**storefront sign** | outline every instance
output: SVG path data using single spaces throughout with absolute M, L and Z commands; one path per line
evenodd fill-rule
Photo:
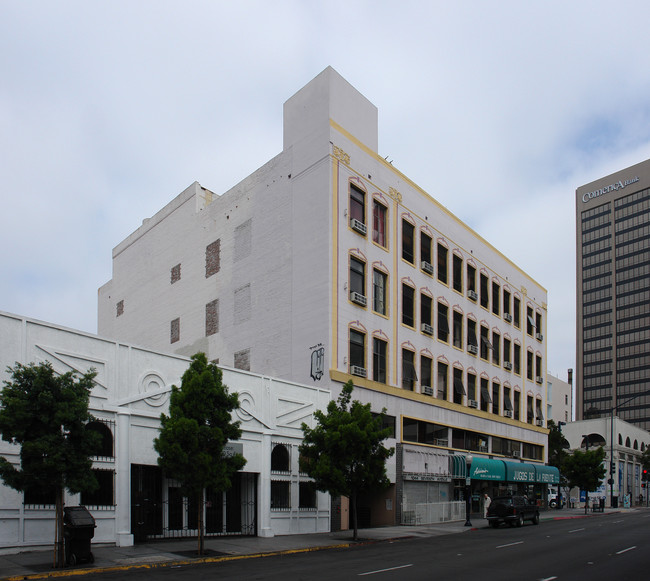
M 592 199 L 596 198 L 604 194 L 609 193 L 613 191 L 617 191 L 624 188 L 629 185 L 635 183 L 639 181 L 638 176 L 633 178 L 624 180 L 620 180 L 614 183 L 599 189 L 583 194 L 582 199 L 583 203 L 585 203 Z
M 237 454 L 243 455 L 243 444 L 235 442 L 229 442 L 225 444 L 222 453 L 222 457 L 228 458 L 236 455 Z
M 403 473 L 403 479 L 411 481 L 434 482 L 450 482 L 452 478 L 448 475 L 441 474 L 421 473 Z

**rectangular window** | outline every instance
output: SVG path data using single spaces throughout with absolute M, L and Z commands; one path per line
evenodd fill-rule
M 423 326 L 422 331 L 423 330 L 428 334 L 432 334 L 432 315 L 433 317 L 432 308 L 432 298 L 425 294 L 421 294 L 420 306 L 421 308 L 421 322 Z M 425 325 L 429 326 L 426 329 L 424 326 Z M 428 331 L 431 330 L 431 333 Z
M 503 342 L 503 358 L 504 364 L 507 363 L 511 364 L 511 340 L 504 337 Z
M 462 405 L 465 394 L 465 389 L 463 383 L 463 374 L 462 370 L 453 367 L 453 401 L 457 404 Z
M 170 324 L 170 343 L 174 343 L 180 341 L 180 318 L 175 318 L 177 319 L 172 320 Z
M 497 315 L 499 315 L 500 303 L 500 287 L 498 283 L 493 281 L 492 284 L 492 312 Z
M 481 391 L 481 397 L 480 410 L 487 412 L 490 404 L 492 403 L 489 391 L 489 380 L 482 377 L 480 381 Z
M 521 303 L 519 298 L 514 297 L 513 302 L 513 320 L 515 327 L 520 328 L 521 324 Z
M 489 329 L 481 324 L 480 331 L 480 357 L 485 360 L 489 360 L 489 351 L 492 347 L 492 346 L 489 340 Z
M 511 399 L 511 389 L 506 387 L 504 387 L 503 404 L 504 410 L 508 413 L 509 411 L 512 415 L 513 407 Z
M 352 371 L 352 367 L 356 367 L 361 369 L 365 369 L 365 334 L 351 328 L 350 332 L 349 357 L 349 363 Z
M 542 330 L 542 317 L 541 313 L 536 313 L 535 318 L 535 324 L 537 335 L 537 336 L 541 336 Z
M 476 322 L 472 319 L 467 319 L 467 343 L 470 353 L 477 354 L 478 349 L 478 345 L 476 329 Z
M 414 364 L 414 353 L 411 351 L 406 349 L 402 349 L 402 388 L 408 390 L 413 391 L 415 384 L 417 381 L 417 375 Z
M 444 246 L 442 244 L 438 243 L 437 247 L 438 279 L 442 284 L 448 284 L 448 249 Z
M 352 300 L 356 302 L 354 293 L 365 298 L 365 263 L 353 257 L 350 257 L 350 291 Z
M 513 369 L 516 374 L 521 375 L 521 346 L 515 342 L 514 346 Z
M 387 343 L 379 338 L 373 337 L 373 377 L 374 381 L 386 384 L 387 374 Z
M 246 371 L 251 371 L 250 360 L 250 349 L 245 349 L 234 353 L 234 368 Z
M 527 396 L 527 423 L 531 423 L 530 424 L 534 423 L 533 397 L 531 396 Z
M 271 510 L 283 510 L 290 509 L 290 481 L 271 481 Z
M 533 352 L 529 350 L 528 352 L 527 350 L 527 377 L 529 380 L 533 380 Z
M 415 323 L 414 316 L 414 299 L 415 289 L 404 283 L 402 285 L 402 323 L 410 327 L 414 327 Z
M 219 331 L 219 300 L 215 299 L 206 305 L 205 310 L 205 332 L 206 336 L 209 336 L 215 334 Z
M 373 269 L 373 310 L 379 314 L 383 315 L 387 315 L 387 275 L 380 271 Z
M 426 387 L 433 388 L 432 378 L 433 360 L 429 357 L 422 355 L 420 363 L 421 363 L 420 368 L 421 368 L 420 375 L 420 383 L 422 387 L 422 393 L 424 393 Z M 430 395 L 434 392 L 430 391 L 427 395 Z
M 384 248 L 387 247 L 386 240 L 387 208 L 376 200 L 373 201 L 373 241 Z
M 468 294 L 472 300 L 475 300 L 476 290 L 476 270 L 474 266 L 467 264 L 467 284 Z
M 536 355 L 535 362 L 536 360 L 536 368 L 535 372 L 536 380 L 543 377 L 542 364 L 542 359 L 540 355 Z
M 463 262 L 461 257 L 454 254 L 452 256 L 452 263 L 453 289 L 461 293 L 463 292 L 463 282 L 462 278 L 463 270 Z
M 535 321 L 533 318 L 533 311 L 532 309 L 529 305 L 526 310 L 527 314 L 527 334 L 531 336 L 534 336 Z
M 506 316 L 511 316 L 511 296 L 510 292 L 504 289 L 503 292 L 503 311 L 504 317 L 508 318 Z
M 501 387 L 500 384 L 493 382 L 492 387 L 492 414 L 500 414 L 500 391 Z
M 463 315 L 457 311 L 453 311 L 453 346 L 463 350 Z
M 468 400 L 477 401 L 476 392 L 476 375 L 471 373 L 467 373 L 467 392 Z
M 409 263 L 414 264 L 414 226 L 409 222 L 403 219 L 402 222 L 402 258 Z
M 496 365 L 500 365 L 500 334 L 493 330 L 492 335 L 492 362 Z
M 212 243 L 207 246 L 206 249 L 205 264 L 206 262 L 205 271 L 205 277 L 207 278 L 219 272 L 220 268 L 220 239 Z
M 81 504 L 87 506 L 115 506 L 114 491 L 114 470 L 109 470 L 92 469 L 99 486 L 93 493 L 81 492 Z
M 442 303 L 438 303 L 438 324 L 437 328 L 438 332 L 438 339 L 444 342 L 448 342 L 449 330 L 448 311 L 448 307 Z
M 481 273 L 480 276 L 480 302 L 481 306 L 487 309 L 489 308 L 489 282 L 488 278 L 485 274 Z
M 521 414 L 521 394 L 519 391 L 515 391 L 514 394 L 514 402 L 513 419 L 520 420 Z
M 314 482 L 308 481 L 299 483 L 299 509 L 317 509 L 317 490 Z
M 365 226 L 366 221 L 365 218 L 365 192 L 353 184 L 351 182 L 350 187 L 350 220 L 356 220 Z
M 438 398 L 444 400 L 448 400 L 448 365 L 438 361 L 437 368 L 438 394 Z
M 424 232 L 420 232 L 420 254 L 421 262 L 425 262 L 432 266 L 431 252 L 432 250 L 432 238 Z M 429 271 L 429 269 L 421 264 L 421 267 Z
M 44 507 L 45 506 L 55 505 L 57 492 L 54 486 L 51 487 L 34 485 L 26 488 L 24 492 L 24 504 L 34 506 Z
M 171 284 L 173 284 L 178 281 L 181 280 L 181 264 L 177 264 L 171 268 L 171 281 L 170 279 Z

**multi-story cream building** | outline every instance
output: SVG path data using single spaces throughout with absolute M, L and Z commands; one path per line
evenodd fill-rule
M 547 419 L 553 420 L 557 426 L 561 422 L 567 423 L 572 421 L 573 417 L 573 388 L 572 381 L 573 369 L 568 369 L 568 381 L 565 381 L 548 373 L 547 376 Z
M 471 468 L 474 492 L 506 490 L 548 481 L 545 422 L 547 290 L 378 154 L 378 109 L 329 67 L 285 103 L 283 152 L 221 196 L 195 182 L 113 250 L 113 278 L 99 290 L 99 334 L 185 355 L 203 351 L 222 364 L 329 389 L 336 396 L 342 384 L 351 379 L 357 387 L 352 397 L 370 403 L 375 412 L 386 408 L 397 439 L 397 454 L 388 471 L 394 487 L 368 501 L 369 521 L 375 524 L 399 521 L 406 501 L 461 499 L 464 486 L 466 453 L 476 456 Z

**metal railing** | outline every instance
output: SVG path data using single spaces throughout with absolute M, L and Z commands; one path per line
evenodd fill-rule
M 465 520 L 466 516 L 465 511 L 465 501 L 453 501 L 451 502 L 419 503 L 403 503 L 402 508 L 402 525 L 409 525 L 432 524 Z

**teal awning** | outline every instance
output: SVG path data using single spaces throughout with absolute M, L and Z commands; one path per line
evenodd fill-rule
M 535 481 L 539 483 L 554 484 L 559 484 L 560 478 L 559 472 L 558 468 L 553 466 L 539 465 L 535 465 L 536 477 Z
M 500 460 L 481 458 L 474 458 L 470 468 L 470 477 L 475 480 L 505 481 L 505 471 L 504 462 Z
M 536 474 L 534 465 L 526 463 L 504 462 L 505 466 L 506 478 L 504 479 L 508 482 L 513 482 L 532 483 L 536 482 Z
M 467 474 L 466 460 L 464 455 L 454 455 L 450 457 L 450 470 L 452 478 L 457 479 L 465 479 Z

